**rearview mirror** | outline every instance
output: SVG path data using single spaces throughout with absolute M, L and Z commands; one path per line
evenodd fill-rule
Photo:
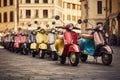
M 55 21 L 53 21 L 52 24 L 55 25 Z
M 56 15 L 55 18 L 57 20 L 61 19 L 60 18 L 60 16 Z
M 49 24 L 46 24 L 46 27 L 49 27 Z
M 88 23 L 88 19 L 86 19 L 82 21 L 85 23 Z
M 81 24 L 82 22 L 82 20 L 80 18 L 77 22 L 79 23 L 77 24 Z

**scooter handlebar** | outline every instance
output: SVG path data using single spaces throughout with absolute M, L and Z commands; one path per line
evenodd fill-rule
M 84 30 L 95 30 L 91 28 L 87 29 Z
M 62 28 L 62 26 L 57 26 L 54 28 Z
M 80 28 L 74 27 L 74 29 L 78 30 L 82 30 Z

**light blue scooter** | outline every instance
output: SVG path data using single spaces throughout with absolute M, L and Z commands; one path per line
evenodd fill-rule
M 90 38 L 83 37 L 79 39 L 79 45 L 82 51 L 81 56 L 80 54 L 80 58 L 82 62 L 86 62 L 86 61 L 88 57 L 88 55 L 93 56 L 96 60 L 97 63 L 97 57 L 101 57 L 102 59 L 103 64 L 106 65 L 110 65 L 112 61 L 112 54 L 113 52 L 109 45 L 107 44 L 104 32 L 103 33 L 103 29 L 101 30 L 100 28 L 103 26 L 100 26 L 95 28 L 93 29 L 94 28 L 88 29 L 85 30 L 92 30 L 93 31 L 92 34 L 93 32 L 92 36 L 93 34 L 93 39 L 88 39 Z

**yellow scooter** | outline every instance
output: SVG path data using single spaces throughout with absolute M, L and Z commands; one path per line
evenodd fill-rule
M 36 50 L 38 54 L 39 57 L 43 59 L 45 55 L 46 53 L 47 55 L 47 47 L 48 49 L 47 44 L 48 39 L 47 36 L 46 31 L 43 29 L 42 29 L 39 31 L 38 32 L 36 36 L 37 45 Z
M 32 36 L 34 39 L 32 43 L 31 41 L 31 46 L 30 47 L 32 55 L 32 57 L 36 57 L 37 54 L 40 58 L 44 58 L 44 57 L 47 52 L 47 36 L 45 30 L 40 28 L 39 26 L 38 29 L 36 31 L 36 35 Z
M 58 56 L 61 56 L 63 52 L 64 46 L 64 45 L 63 32 L 59 31 L 58 31 L 57 35 L 58 33 L 57 38 L 57 40 L 55 42 L 55 47 L 58 53 Z

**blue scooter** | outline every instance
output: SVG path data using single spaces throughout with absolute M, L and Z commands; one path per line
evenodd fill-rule
M 101 57 L 102 59 L 103 64 L 106 65 L 110 65 L 112 61 L 112 57 L 113 51 L 107 43 L 106 41 L 105 34 L 102 28 L 100 28 L 105 26 L 99 26 L 101 25 L 97 26 L 96 28 L 91 27 L 93 28 L 85 29 L 87 30 L 91 30 L 92 31 L 92 35 L 81 35 L 81 38 L 79 40 L 79 45 L 82 51 L 81 56 L 80 54 L 80 58 L 82 62 L 86 62 L 86 61 L 88 57 L 88 55 L 93 56 L 96 60 L 97 63 L 97 57 Z M 88 21 L 84 21 L 84 23 L 88 23 Z

